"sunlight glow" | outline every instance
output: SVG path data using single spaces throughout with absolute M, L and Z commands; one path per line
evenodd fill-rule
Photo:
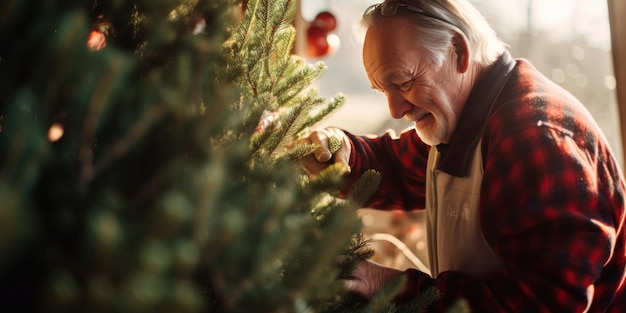
M 48 137 L 49 141 L 54 142 L 55 142 L 61 139 L 64 134 L 64 130 L 63 126 L 59 123 L 56 123 L 52 124 L 48 131 Z

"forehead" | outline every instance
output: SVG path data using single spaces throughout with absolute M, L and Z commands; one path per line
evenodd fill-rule
M 363 58 L 364 66 L 369 76 L 374 72 L 380 71 L 383 68 L 391 70 L 390 67 L 401 67 L 405 66 L 419 64 L 424 55 L 423 50 L 417 43 L 415 39 L 416 33 L 414 26 L 407 17 L 401 16 L 395 16 L 393 17 L 384 17 L 379 19 L 369 26 L 365 35 L 363 46 Z
M 368 28 L 365 34 L 364 43 L 364 48 L 371 48 L 382 47 L 390 45 L 395 45 L 404 42 L 408 44 L 409 35 L 413 27 L 409 20 L 403 16 L 395 16 L 391 17 L 381 17 L 372 22 L 372 23 Z

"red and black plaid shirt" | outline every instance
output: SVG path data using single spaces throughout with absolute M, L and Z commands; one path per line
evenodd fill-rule
M 470 96 L 451 144 L 436 147 L 443 153 L 439 168 L 457 176 L 464 175 L 464 165 L 481 135 L 484 172 L 480 197 L 480 221 L 483 234 L 492 248 L 504 261 L 504 267 L 499 271 L 483 277 L 473 277 L 465 273 L 450 271 L 441 273 L 436 279 L 416 270 L 406 270 L 410 282 L 398 299 L 399 303 L 433 286 L 437 286 L 444 296 L 439 310 L 462 298 L 468 301 L 474 312 L 584 312 L 626 312 L 626 269 L 625 186 L 623 177 L 603 134 L 583 105 L 568 93 L 547 79 L 525 60 L 513 61 L 506 52 L 486 77 L 482 78 Z M 412 129 L 397 136 L 390 132 L 378 137 L 357 136 L 348 133 L 353 145 L 351 161 L 352 173 L 349 181 L 353 181 L 366 169 L 377 169 L 383 176 L 381 187 L 366 206 L 387 210 L 415 210 L 425 208 L 425 175 L 429 146 L 423 144 Z M 506 79 L 494 74 L 506 67 Z M 449 245 L 461 245 L 464 241 L 460 238 Z

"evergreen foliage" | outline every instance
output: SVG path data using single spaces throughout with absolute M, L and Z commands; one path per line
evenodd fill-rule
M 296 0 L 250 0 L 242 18 L 237 1 L 219 0 L 47 1 L 11 0 L 0 3 L 0 256 L 2 312 L 339 312 L 349 307 L 370 312 L 392 312 L 378 307 L 392 297 L 393 291 L 368 304 L 350 301 L 339 278 L 347 276 L 354 260 L 368 258 L 372 254 L 361 234 L 356 210 L 375 190 L 380 177 L 372 171 L 359 180 L 346 200 L 335 198 L 333 192 L 342 182 L 339 168 L 331 167 L 320 179 L 310 180 L 300 174 L 295 160 L 311 152 L 313 146 L 295 145 L 293 141 L 343 103 L 343 98 L 323 99 L 307 86 L 325 69 L 323 63 L 311 64 L 290 53 L 296 33 L 291 25 Z M 98 51 L 87 50 L 86 40 L 92 27 L 106 34 L 107 47 Z M 257 129 L 265 112 L 276 118 L 261 129 Z M 51 130 L 62 130 L 61 138 L 49 138 Z M 202 32 L 194 32 L 203 21 L 207 24 Z

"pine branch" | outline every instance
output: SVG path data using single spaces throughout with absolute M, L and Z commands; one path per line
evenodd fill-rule
M 326 67 L 323 63 L 319 62 L 315 64 L 307 64 L 304 59 L 296 56 L 290 57 L 290 64 L 287 68 L 283 79 L 277 82 L 275 89 L 278 96 L 278 101 L 288 106 L 300 100 L 296 98 L 294 101 L 294 97 L 301 94 L 303 90 L 307 89 L 310 85 L 314 78 L 322 74 Z
M 357 180 L 353 186 L 351 190 L 347 196 L 348 201 L 352 202 L 354 206 L 358 207 L 362 207 L 365 203 L 378 189 L 382 178 L 381 177 L 380 173 L 375 170 L 368 170 L 361 175 Z
M 405 275 L 399 275 L 394 279 L 387 283 L 367 304 L 363 310 L 363 313 L 376 313 L 383 312 L 394 313 L 398 312 L 397 308 L 392 304 L 394 296 L 400 292 L 406 283 L 407 279 Z
M 442 298 L 440 291 L 435 287 L 430 287 L 423 292 L 417 297 L 409 301 L 403 305 L 399 311 L 401 313 L 423 313 L 428 312 L 431 307 L 438 301 Z
M 303 126 L 308 128 L 318 123 L 329 116 L 333 112 L 338 109 L 343 105 L 345 101 L 345 97 L 340 94 L 330 99 L 330 102 L 324 107 L 322 107 L 320 111 L 308 121 L 308 123 Z

